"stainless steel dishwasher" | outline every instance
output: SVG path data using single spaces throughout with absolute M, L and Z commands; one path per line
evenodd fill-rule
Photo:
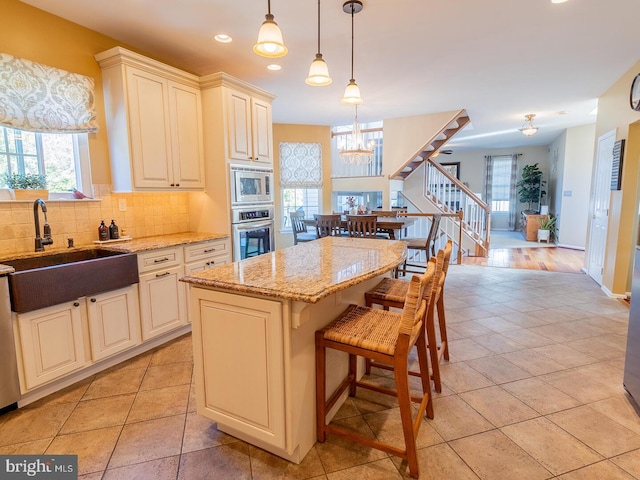
M 0 415 L 17 407 L 17 402 L 20 397 L 20 392 L 17 368 L 17 362 L 12 323 L 8 281 L 7 276 L 0 276 L 0 387 Z

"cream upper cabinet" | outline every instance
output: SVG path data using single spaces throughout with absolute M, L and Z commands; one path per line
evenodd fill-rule
M 202 111 L 198 77 L 152 60 L 119 47 L 116 47 L 95 56 L 102 70 L 113 185 L 115 191 L 187 189 L 199 190 L 204 188 L 204 165 Z
M 262 162 L 267 163 L 272 163 L 272 126 L 271 103 L 252 98 L 249 94 L 234 90 L 228 89 L 227 94 L 228 153 L 228 157 L 233 160 Z

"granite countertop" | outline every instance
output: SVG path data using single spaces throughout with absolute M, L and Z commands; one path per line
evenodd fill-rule
M 4 265 L 0 264 L 0 276 L 4 276 L 14 272 L 15 271 L 13 267 L 6 265 Z
M 199 272 L 183 277 L 182 281 L 198 286 L 227 290 L 228 291 L 264 295 L 277 298 L 297 300 L 308 303 L 315 303 L 330 295 L 366 280 L 388 272 L 401 263 L 406 257 L 406 243 L 401 241 L 331 237 L 327 237 L 314 241 L 302 243 L 295 246 Z
M 60 246 L 51 248 L 47 247 L 44 252 L 27 252 L 0 257 L 0 275 L 12 273 L 14 268 L 6 265 L 1 265 L 3 260 L 6 261 L 24 258 L 29 258 L 51 254 L 85 250 L 100 249 L 116 251 L 129 253 L 133 253 L 201 242 L 220 239 L 229 237 L 228 234 L 188 232 L 172 234 L 144 237 L 116 243 L 106 243 L 86 245 L 70 248 Z M 4 272 L 2 268 L 10 268 L 12 271 Z

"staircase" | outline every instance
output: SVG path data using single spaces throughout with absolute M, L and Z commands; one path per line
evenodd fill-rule
M 413 155 L 389 177 L 393 179 L 403 180 L 416 170 L 417 167 L 437 153 L 446 143 L 469 123 L 470 120 L 465 109 L 455 112 L 448 122 L 445 122 L 443 127 L 439 130 Z
M 412 173 L 422 170 L 424 175 L 422 202 L 418 197 L 418 192 L 406 197 L 420 212 L 454 214 L 463 211 L 463 218 L 460 222 L 453 216 L 442 218 L 440 229 L 446 237 L 451 238 L 458 249 L 471 256 L 487 256 L 489 248 L 490 207 L 456 178 L 447 171 L 439 164 L 432 159 L 444 145 L 471 121 L 465 109 L 451 113 L 445 121 L 442 128 L 438 129 L 427 142 L 389 177 L 398 180 L 406 180 Z

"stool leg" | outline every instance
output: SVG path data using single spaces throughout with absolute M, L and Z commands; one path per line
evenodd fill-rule
M 443 346 L 443 356 L 445 360 L 449 360 L 449 351 L 447 335 L 446 323 L 444 303 L 444 289 L 442 289 L 439 298 L 437 302 L 437 308 L 438 320 L 440 332 L 440 336 Z
M 429 398 L 426 409 L 426 414 L 427 418 L 434 419 L 434 413 L 432 401 L 431 384 L 429 365 L 429 358 L 427 354 L 427 348 L 424 329 L 419 335 L 416 341 L 417 350 L 421 376 L 420 375 L 423 392 L 423 398 L 426 394 Z
M 398 355 L 396 351 L 394 362 L 394 373 L 396 384 L 396 389 L 407 455 L 407 459 L 410 475 L 416 479 L 419 474 L 416 441 L 413 424 L 408 376 L 407 355 Z
M 354 397 L 356 394 L 357 370 L 357 356 L 353 354 L 349 354 L 349 375 L 350 381 L 349 392 L 349 396 Z
M 428 349 L 431 361 L 431 366 L 433 374 L 432 376 L 434 381 L 434 388 L 436 392 L 440 393 L 442 389 L 439 368 L 437 341 L 435 333 L 434 318 L 434 305 L 430 305 L 426 320 L 426 338 L 428 346 Z
M 326 421 L 326 384 L 325 380 L 326 360 L 326 350 L 324 344 L 324 333 L 320 331 L 315 333 L 315 348 L 316 370 L 316 405 L 317 427 L 317 441 L 323 444 L 326 439 L 325 423 Z

